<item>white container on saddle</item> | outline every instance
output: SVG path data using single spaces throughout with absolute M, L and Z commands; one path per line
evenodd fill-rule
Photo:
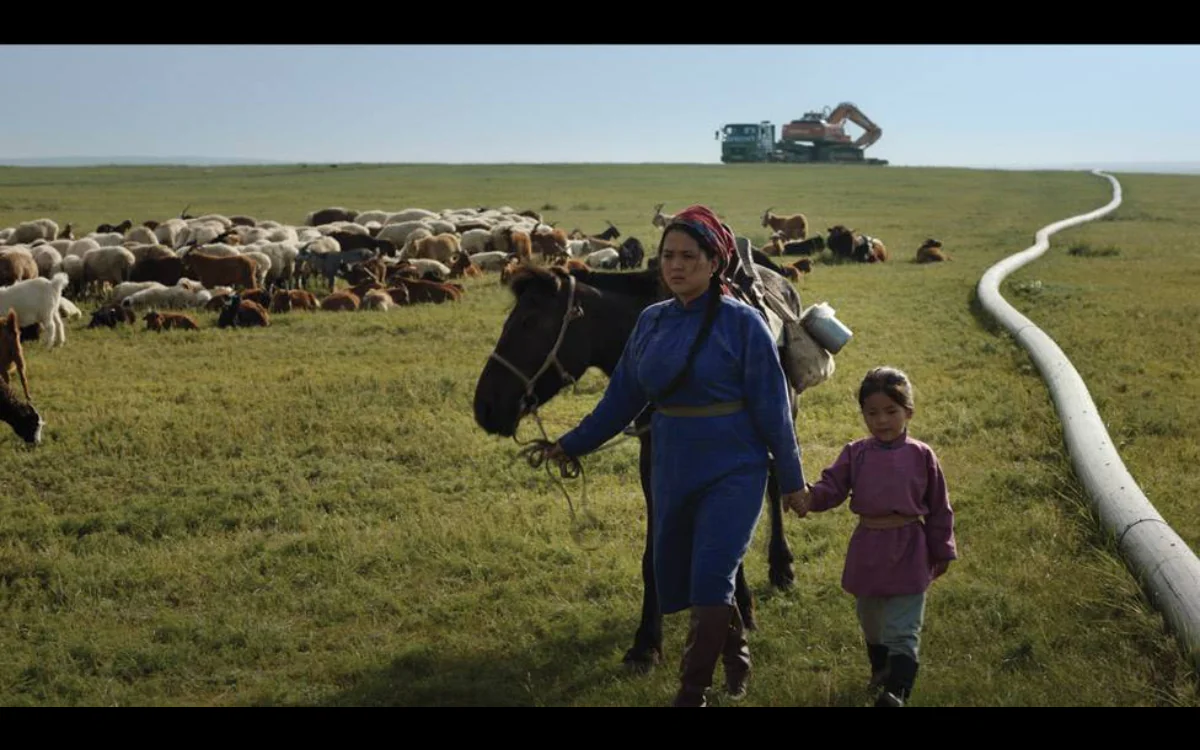
M 823 302 L 812 306 L 804 312 L 801 321 L 805 328 L 820 345 L 832 354 L 838 353 L 853 336 L 853 332 L 835 317 L 835 310 Z

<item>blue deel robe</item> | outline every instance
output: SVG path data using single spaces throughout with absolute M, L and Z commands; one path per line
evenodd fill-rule
M 656 410 L 652 418 L 653 555 L 660 607 L 666 615 L 696 605 L 734 604 L 735 572 L 747 550 L 762 509 L 768 476 L 769 454 L 775 456 L 781 493 L 802 490 L 804 477 L 789 407 L 787 384 L 777 347 L 764 319 L 753 307 L 724 295 L 708 339 L 698 353 L 687 381 L 662 406 L 699 406 L 742 400 L 746 408 L 732 415 L 709 417 L 669 417 Z M 685 364 L 687 354 L 702 324 L 710 290 L 685 307 L 675 298 L 651 305 L 642 312 L 598 406 L 559 441 L 565 453 L 578 457 L 595 450 L 631 422 L 654 394 L 660 394 Z

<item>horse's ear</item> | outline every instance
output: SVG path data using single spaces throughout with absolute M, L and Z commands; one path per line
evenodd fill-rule
M 530 290 L 535 290 L 550 296 L 556 295 L 560 289 L 561 278 L 550 271 L 531 265 L 523 265 L 515 271 L 510 279 L 509 286 L 515 296 L 519 298 Z

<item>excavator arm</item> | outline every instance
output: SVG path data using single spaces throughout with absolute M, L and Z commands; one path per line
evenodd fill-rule
M 865 149 L 875 143 L 882 135 L 882 129 L 874 123 L 860 110 L 853 104 L 849 102 L 841 102 L 829 116 L 827 122 L 832 125 L 839 124 L 848 119 L 866 131 L 853 145 L 859 148 Z

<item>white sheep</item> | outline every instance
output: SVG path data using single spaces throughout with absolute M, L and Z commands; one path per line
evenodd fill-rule
M 148 258 L 163 258 L 176 256 L 176 254 L 171 248 L 157 244 L 134 244 L 125 248 L 135 257 L 135 262 L 139 263 Z
M 460 237 L 460 246 L 462 250 L 472 256 L 487 251 L 492 240 L 491 231 L 484 229 L 472 229 L 463 233 Z
M 212 297 L 212 293 L 207 290 L 194 291 L 182 286 L 177 285 L 169 287 L 152 288 L 137 292 L 125 298 L 121 303 L 124 307 L 134 307 L 151 306 L 156 308 L 181 309 L 191 307 L 200 307 L 206 304 Z
M 237 227 L 237 232 L 243 245 L 251 245 L 261 240 L 270 241 L 269 238 L 273 229 L 267 229 L 260 227 Z
M 363 296 L 361 309 L 366 310 L 374 310 L 387 311 L 395 307 L 395 304 L 390 296 L 385 291 L 378 289 L 371 289 Z
M 84 256 L 84 271 L 83 278 L 85 287 L 94 284 L 98 286 L 106 282 L 115 285 L 128 280 L 136 260 L 131 252 L 123 247 L 102 247 L 98 249 L 88 251 Z
M 250 251 L 242 254 L 246 257 L 255 259 L 255 282 L 256 288 L 265 288 L 269 272 L 273 264 L 272 259 L 267 255 L 258 251 Z
M 180 246 L 179 238 L 188 225 L 184 220 L 176 218 L 172 218 L 160 224 L 155 228 L 154 233 L 157 242 L 172 248 L 176 248 Z
M 52 278 L 54 274 L 61 270 L 63 258 L 60 252 L 52 246 L 48 244 L 35 248 L 32 254 L 33 258 L 39 269 L 39 276 L 46 278 Z
M 82 311 L 69 300 L 65 297 L 60 296 L 59 311 L 62 316 L 66 318 L 82 318 Z
M 159 242 L 156 232 L 151 230 L 147 227 L 140 225 L 132 228 L 126 235 L 126 239 L 141 245 L 149 245 L 158 244 Z
M 417 269 L 419 275 L 423 278 L 428 274 L 436 275 L 442 282 L 449 278 L 450 268 L 446 265 L 434 259 L 424 258 L 416 258 L 406 261 Z
M 215 225 L 207 223 L 189 225 L 179 233 L 174 246 L 177 249 L 187 245 L 206 245 L 215 241 L 224 231 L 219 224 Z
M 438 214 L 424 209 L 410 208 L 389 215 L 384 222 L 385 227 L 388 225 L 414 221 L 419 221 L 425 219 L 437 219 L 441 217 Z
M 299 253 L 298 243 L 292 242 L 278 242 L 276 243 L 268 243 L 258 247 L 257 252 L 266 256 L 270 261 L 270 267 L 266 277 L 268 283 L 278 283 L 285 284 L 290 282 L 294 275 L 296 259 Z
M 365 226 L 370 222 L 374 222 L 378 223 L 382 226 L 387 220 L 390 215 L 389 212 L 381 210 L 370 210 L 358 214 L 355 219 L 356 222 Z
M 506 265 L 511 254 L 498 251 L 490 251 L 471 255 L 471 262 L 482 270 L 488 271 L 501 272 Z
M 67 274 L 69 279 L 69 287 L 73 295 L 82 294 L 83 288 L 84 260 L 82 256 L 78 255 L 68 255 L 63 257 L 61 266 L 62 272 Z
M 269 230 L 266 239 L 271 242 L 275 243 L 280 242 L 298 242 L 299 238 L 297 230 L 289 226 L 282 226 Z
M 604 269 L 614 269 L 618 267 L 619 263 L 619 255 L 618 251 L 612 248 L 605 248 L 591 253 L 584 258 L 584 262 L 591 268 Z
M 26 244 L 38 239 L 50 241 L 56 239 L 59 229 L 58 224 L 51 219 L 43 218 L 22 223 L 18 225 L 9 241 L 12 244 Z
M 229 229 L 233 226 L 232 220 L 220 214 L 207 214 L 187 221 L 193 226 L 206 223 L 211 224 L 218 224 L 222 227 L 222 232 Z
M 90 250 L 97 249 L 101 246 L 96 239 L 91 237 L 86 237 L 72 242 L 66 252 L 62 253 L 64 260 L 69 256 L 73 256 L 81 258 Z
M 8 227 L 0 230 L 0 244 L 8 244 L 15 232 L 15 227 Z
M 567 251 L 569 256 L 575 258 L 582 258 L 589 254 L 592 250 L 590 243 L 585 239 L 579 240 L 568 240 L 567 245 Z
M 423 221 L 410 221 L 407 222 L 385 225 L 377 235 L 377 239 L 383 239 L 392 241 L 398 248 L 404 246 L 413 232 L 420 230 L 428 232 L 431 237 L 432 233 L 430 225 Z
M 63 290 L 69 282 L 67 275 L 60 272 L 51 279 L 40 278 L 24 280 L 0 289 L 0 309 L 6 310 L 10 309 L 14 310 L 23 326 L 41 324 L 48 334 L 45 338 L 47 349 L 52 348 L 56 345 L 65 345 L 67 323 L 60 318 L 59 311 Z
M 56 250 L 61 255 L 65 254 L 70 247 L 74 242 L 74 240 L 63 238 L 65 239 L 58 239 L 45 243 Z
M 457 234 L 457 229 L 455 223 L 442 219 L 436 219 L 429 222 L 429 229 L 435 234 Z
M 125 239 L 123 234 L 114 232 L 104 233 L 93 233 L 88 234 L 84 239 L 92 239 L 101 247 L 113 247 L 120 246 L 124 243 Z
M 283 226 L 280 222 L 272 220 L 262 220 L 257 223 L 256 227 L 259 228 L 268 230 L 276 228 Z
M 143 282 L 123 282 L 115 286 L 112 290 L 108 300 L 112 303 L 120 303 L 126 298 L 134 294 L 150 289 L 166 289 L 167 287 L 159 282 L 151 281 Z

